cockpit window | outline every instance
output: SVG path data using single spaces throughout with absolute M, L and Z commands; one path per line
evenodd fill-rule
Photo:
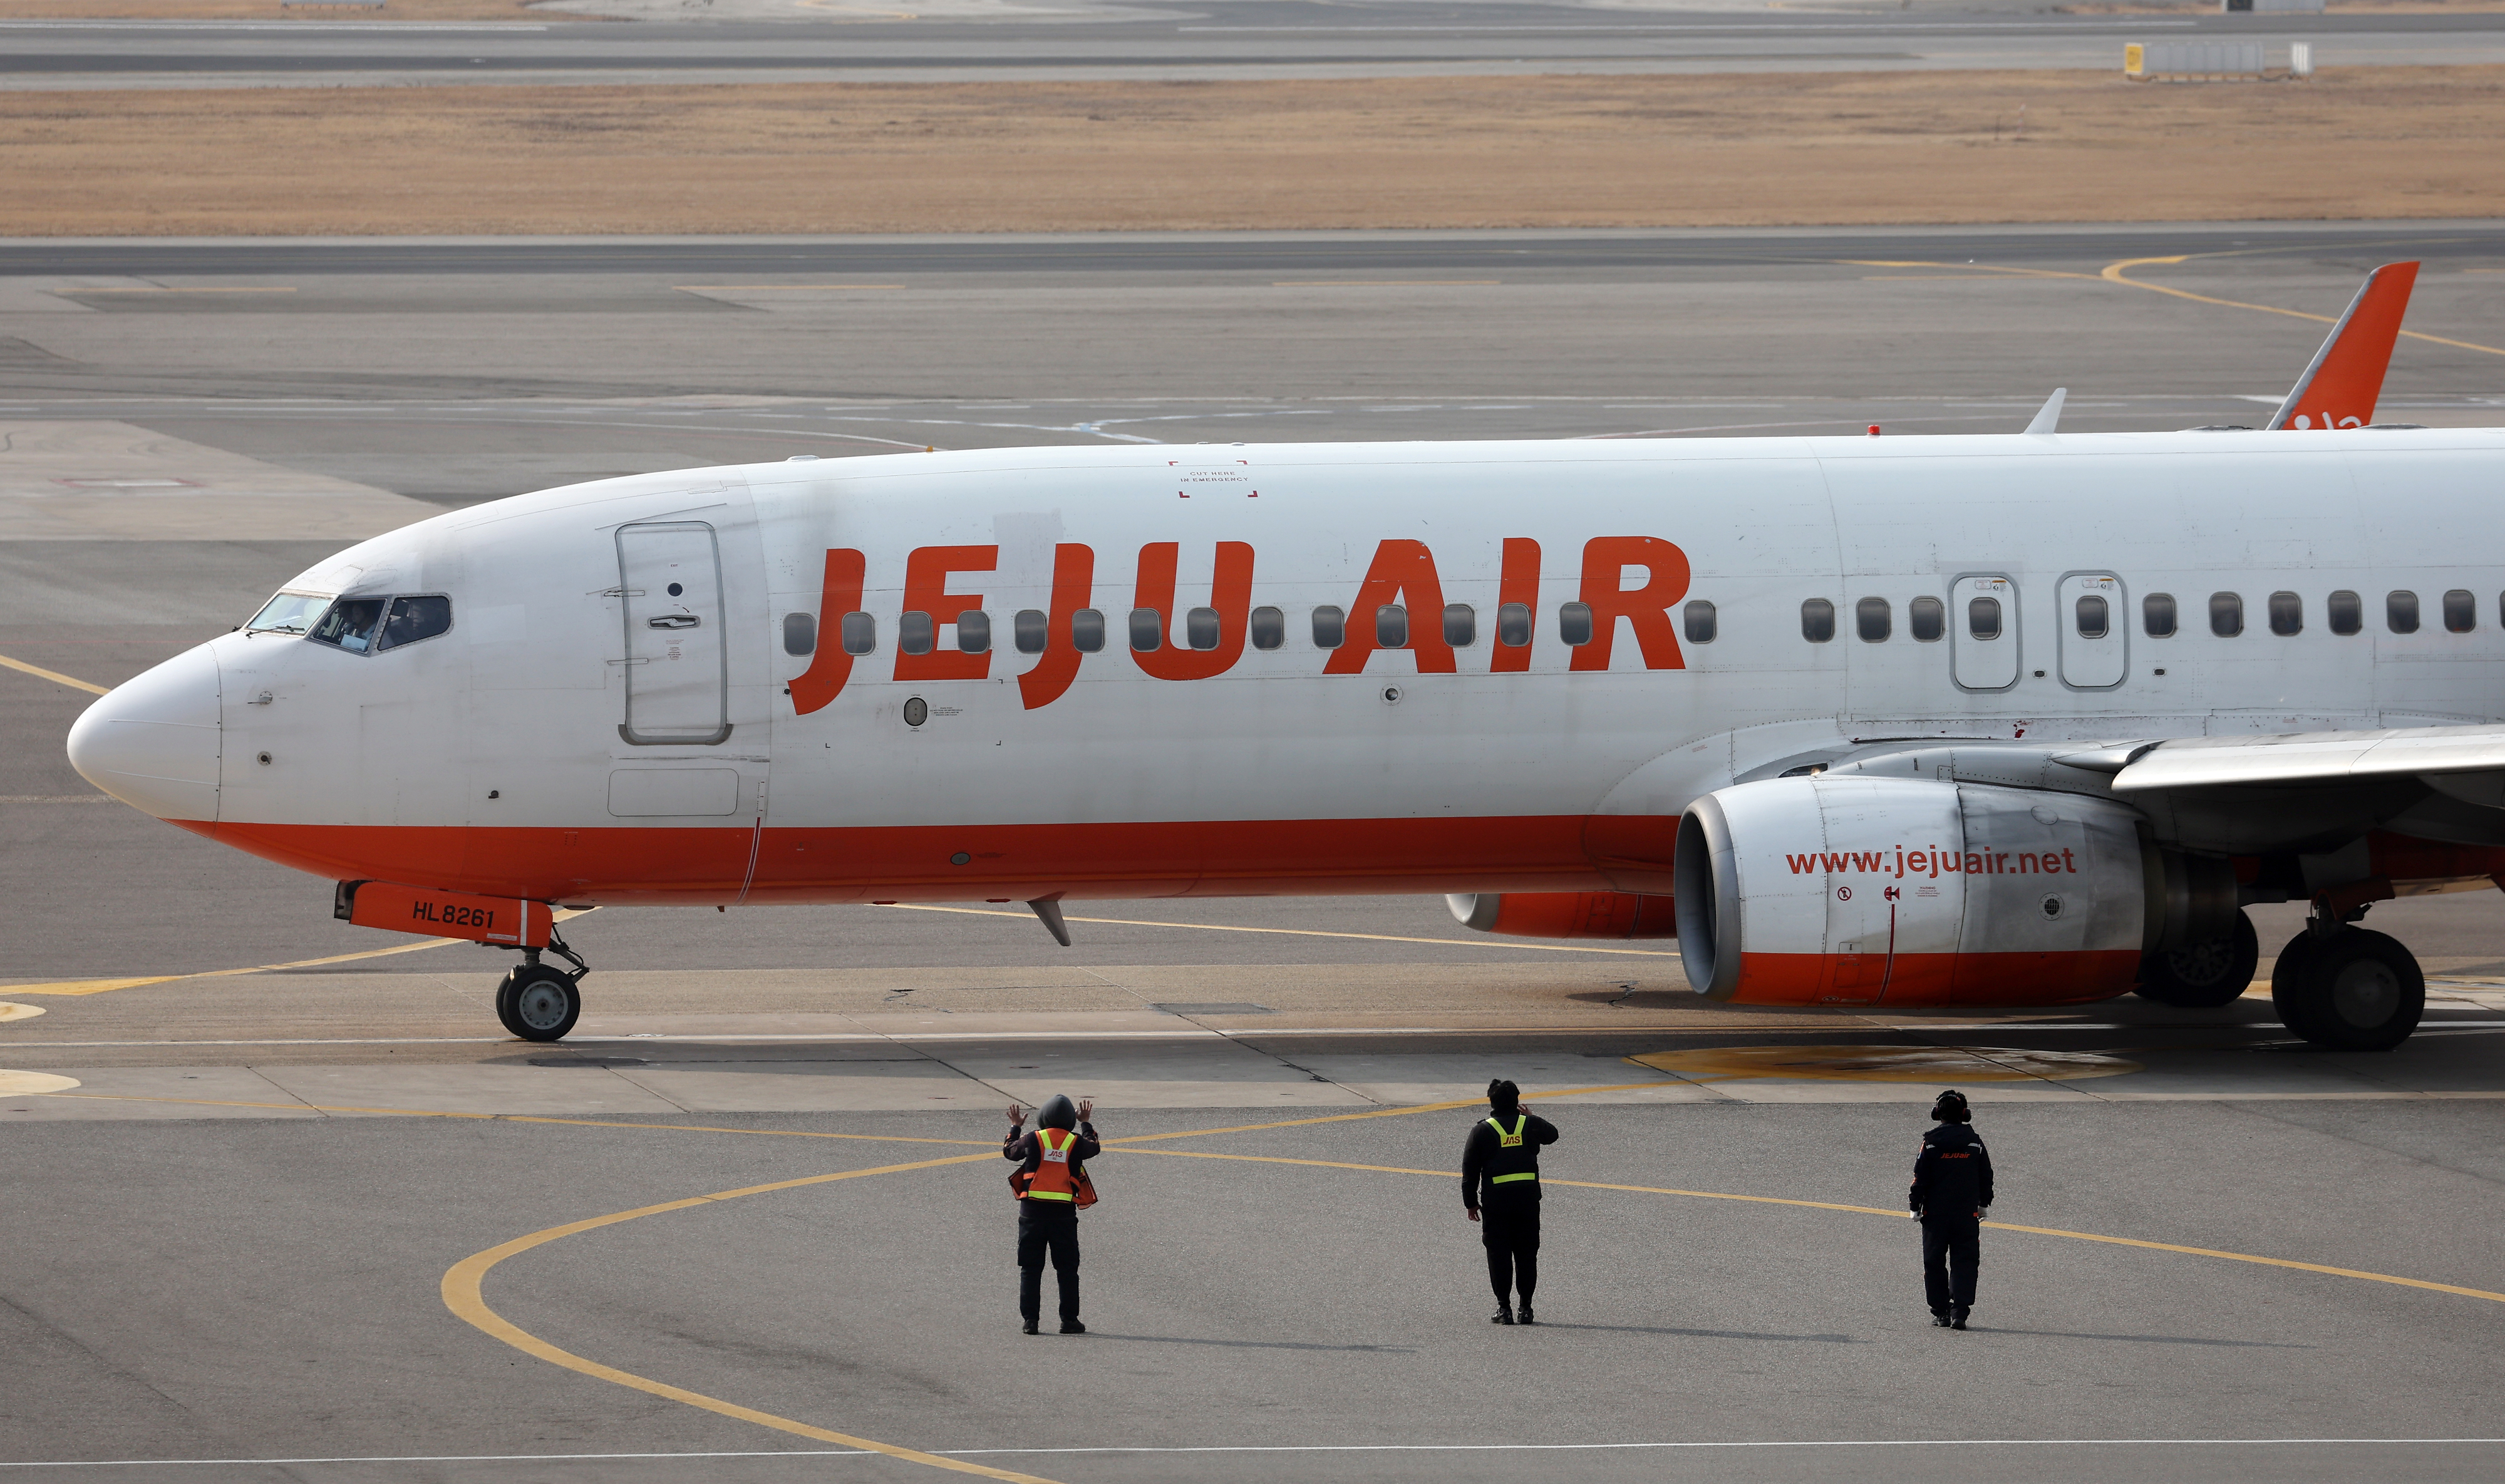
M 441 595 L 408 595 L 393 599 L 375 647 L 377 652 L 434 637 L 448 631 L 451 626 L 451 611 L 448 597 Z
M 313 641 L 356 653 L 366 653 L 370 649 L 374 634 L 389 601 L 383 598 L 343 598 L 335 602 L 314 625 L 307 637 Z
M 248 630 L 301 634 L 307 633 L 332 601 L 331 597 L 282 591 L 270 600 L 245 626 Z

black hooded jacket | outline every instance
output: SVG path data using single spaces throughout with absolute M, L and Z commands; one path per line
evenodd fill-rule
M 1993 1199 L 1993 1178 L 1990 1155 L 1983 1142 L 1967 1123 L 1944 1122 L 1924 1133 L 1908 1197 L 1911 1209 L 1917 1217 L 1965 1218 L 1989 1207 Z

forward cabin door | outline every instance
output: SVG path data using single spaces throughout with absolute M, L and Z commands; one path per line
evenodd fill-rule
M 729 738 L 727 652 L 720 557 L 714 526 L 702 521 L 677 521 L 624 525 L 617 533 L 625 631 L 625 703 L 621 736 L 632 745 L 714 745 Z
M 2020 671 L 2019 607 L 2017 588 L 2006 576 L 1969 575 L 1958 578 L 1951 587 L 1950 618 L 1954 676 L 1958 687 L 1971 690 L 2001 690 L 2015 685 Z

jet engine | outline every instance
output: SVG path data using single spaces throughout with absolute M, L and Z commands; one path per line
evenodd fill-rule
M 1448 895 L 1445 901 L 1457 921 L 1474 930 L 1503 936 L 1555 937 L 1667 938 L 1677 935 L 1672 897 L 1612 892 Z
M 1675 858 L 1676 912 L 1684 970 L 1700 993 L 1732 1003 L 1800 1005 L 2063 1005 L 2106 1000 L 2133 988 L 2143 952 L 2222 936 L 2239 907 L 2231 869 L 2224 860 L 2187 856 L 2145 841 L 2137 812 L 2106 798 L 1998 787 L 1865 776 L 1783 778 L 1733 786 L 1700 797 L 1680 819 Z

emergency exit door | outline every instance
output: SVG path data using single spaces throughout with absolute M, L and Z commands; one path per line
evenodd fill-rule
M 1978 575 L 1958 578 L 1952 587 L 1950 605 L 1954 679 L 1960 688 L 1975 690 L 1999 690 L 2014 686 L 2020 671 L 2019 604 L 2015 584 L 2003 575 Z
M 701 521 L 626 524 L 617 534 L 625 633 L 625 708 L 620 733 L 629 744 L 717 744 L 728 739 L 726 637 L 723 629 L 721 572 L 714 527 Z
M 2123 621 L 2124 590 L 2117 576 L 2101 573 L 2073 573 L 2062 579 L 2056 608 L 2060 629 L 2059 650 L 2063 680 L 2073 688 L 2107 689 L 2120 685 L 2127 675 L 2127 626 Z

